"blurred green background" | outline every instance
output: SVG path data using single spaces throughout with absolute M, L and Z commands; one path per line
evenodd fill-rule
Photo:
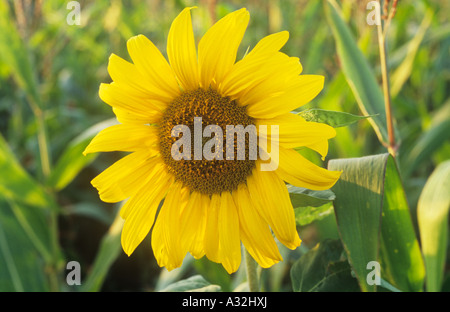
M 223 291 L 235 289 L 245 278 L 242 269 L 230 277 L 221 266 L 203 259 L 199 261 L 186 260 L 182 268 L 169 273 L 157 266 L 148 237 L 129 259 L 122 251 L 120 245 L 120 220 L 114 221 L 119 205 L 102 203 L 89 181 L 123 155 L 116 153 L 107 153 L 85 157 L 80 154 L 94 134 L 114 122 L 111 108 L 98 98 L 99 83 L 110 81 L 107 69 L 109 54 L 114 53 L 130 61 L 125 42 L 134 35 L 145 34 L 164 53 L 171 22 L 185 6 L 197 5 L 192 12 L 197 41 L 214 21 L 239 8 L 246 7 L 250 13 L 250 23 L 239 51 L 239 59 L 265 35 L 283 30 L 289 30 L 290 39 L 282 51 L 301 60 L 305 74 L 325 75 L 325 87 L 318 97 L 304 108 L 320 108 L 362 115 L 354 95 L 342 71 L 332 30 L 325 15 L 326 1 L 278 0 L 246 1 L 118 0 L 108 1 L 80 1 L 81 25 L 70 25 L 66 22 L 68 1 L 50 0 L 0 0 L 0 291 L 77 290 L 65 283 L 66 263 L 73 260 L 81 263 L 82 289 L 107 291 L 158 290 L 179 279 L 199 274 L 211 283 L 220 285 Z M 418 199 L 425 182 L 438 164 L 450 158 L 450 52 L 450 2 L 445 0 L 400 1 L 387 36 L 387 50 L 394 115 L 400 143 L 398 161 L 414 222 Z M 280 246 L 285 261 L 261 273 L 263 289 L 270 291 L 290 291 L 289 270 L 293 262 L 320 240 L 339 237 L 333 214 L 299 229 L 303 245 L 293 253 Z M 342 15 L 379 82 L 380 80 L 379 52 L 376 26 L 367 25 L 368 1 L 341 0 Z M 369 122 L 363 120 L 350 126 L 337 129 L 337 137 L 330 141 L 330 150 L 327 159 L 357 157 L 385 152 Z M 308 155 L 312 160 L 321 162 L 315 155 Z

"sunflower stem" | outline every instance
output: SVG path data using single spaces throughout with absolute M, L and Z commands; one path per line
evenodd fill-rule
M 259 281 L 258 270 L 258 265 L 255 260 L 254 260 L 246 249 L 245 250 L 245 257 L 246 267 L 247 279 L 250 293 L 251 292 L 259 292 Z

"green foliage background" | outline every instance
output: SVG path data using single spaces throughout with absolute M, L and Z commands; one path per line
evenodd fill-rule
M 336 126 L 337 137 L 330 141 L 329 155 L 325 161 L 305 150 L 299 151 L 316 163 L 338 169 L 345 168 L 346 177 L 329 192 L 317 192 L 291 187 L 290 191 L 303 244 L 295 252 L 280 246 L 284 261 L 260 272 L 261 289 L 267 291 L 446 291 L 450 290 L 448 246 L 448 219 L 450 180 L 450 78 L 450 2 L 443 0 L 400 1 L 387 35 L 388 67 L 397 138 L 399 145 L 397 158 L 389 157 L 377 134 L 385 132 L 381 85 L 377 28 L 367 24 L 367 1 L 346 0 L 338 1 L 265 0 L 241 1 L 136 0 L 81 1 L 81 25 L 67 25 L 68 1 L 54 0 L 36 1 L 0 0 L 0 291 L 148 291 L 200 289 L 204 291 L 246 290 L 244 260 L 238 272 L 229 276 L 221 266 L 203 259 L 195 261 L 188 257 L 181 268 L 170 272 L 158 267 L 152 253 L 149 236 L 128 259 L 120 247 L 121 220 L 115 216 L 120 206 L 101 202 L 89 181 L 123 155 L 116 153 L 85 156 L 81 154 L 91 138 L 100 130 L 114 123 L 112 110 L 97 97 L 99 84 L 111 81 L 106 70 L 109 56 L 112 52 L 129 60 L 125 42 L 134 35 L 145 34 L 164 54 L 168 32 L 172 21 L 185 6 L 199 6 L 192 13 L 197 40 L 219 17 L 245 6 L 251 14 L 250 23 L 240 48 L 238 59 L 262 37 L 281 30 L 289 30 L 290 38 L 283 50 L 287 54 L 300 57 L 305 73 L 325 75 L 325 87 L 316 99 L 301 109 L 303 115 Z M 381 287 L 365 284 L 366 265 L 371 259 L 381 262 Z M 66 263 L 75 260 L 81 264 L 82 286 L 69 286 L 66 282 Z M 364 204 L 370 213 L 364 213 Z

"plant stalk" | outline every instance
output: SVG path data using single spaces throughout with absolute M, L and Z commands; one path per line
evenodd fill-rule
M 244 248 L 245 250 L 245 257 L 246 267 L 247 279 L 250 293 L 251 292 L 259 292 L 259 281 L 258 270 L 258 265 L 254 259 L 251 256 L 248 251 Z
M 380 59 L 380 65 L 381 69 L 383 90 L 386 116 L 388 137 L 387 148 L 389 153 L 394 157 L 396 156 L 397 147 L 396 142 L 394 130 L 392 108 L 391 98 L 390 93 L 389 76 L 387 68 L 387 57 L 385 37 L 386 29 L 383 33 L 383 27 L 381 22 L 377 24 Z M 381 8 L 379 13 L 381 17 Z M 381 6 L 381 0 L 380 2 L 380 8 Z
M 58 212 L 57 207 L 50 207 L 49 222 L 51 245 L 51 260 L 47 263 L 47 267 L 46 271 L 49 279 L 50 289 L 54 293 L 59 290 L 58 273 L 59 269 L 58 268 L 60 257 L 60 252 L 58 242 Z M 46 129 L 44 112 L 33 97 L 29 96 L 28 99 L 35 118 L 37 123 L 37 136 L 38 142 L 42 174 L 45 182 L 49 176 L 51 171 L 47 132 Z

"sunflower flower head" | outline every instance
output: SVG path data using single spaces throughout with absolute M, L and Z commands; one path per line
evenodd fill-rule
M 118 151 L 132 152 L 108 168 L 91 181 L 98 190 L 100 198 L 106 202 L 118 202 L 127 199 L 120 212 L 124 222 L 121 239 L 124 252 L 130 256 L 152 229 L 151 242 L 157 263 L 169 270 L 179 267 L 188 252 L 197 259 L 205 256 L 212 261 L 222 264 L 229 273 L 236 272 L 241 262 L 241 242 L 261 267 L 268 268 L 282 259 L 273 236 L 288 248 L 295 249 L 301 242 L 296 229 L 294 212 L 285 183 L 317 190 L 329 189 L 337 180 L 341 172 L 329 171 L 311 163 L 293 149 L 299 147 L 310 148 L 325 157 L 328 151 L 328 139 L 335 137 L 335 130 L 328 125 L 306 121 L 291 111 L 309 102 L 322 90 L 324 81 L 323 76 L 301 75 L 302 67 L 298 58 L 288 56 L 280 51 L 288 39 L 289 33 L 285 31 L 266 36 L 242 59 L 236 62 L 237 51 L 249 21 L 249 12 L 243 8 L 227 15 L 212 26 L 200 40 L 197 49 L 191 22 L 191 8 L 185 8 L 174 20 L 169 31 L 167 47 L 168 61 L 150 40 L 141 34 L 128 40 L 127 47 L 133 64 L 113 54 L 109 58 L 108 72 L 114 82 L 100 85 L 99 97 L 111 106 L 120 124 L 101 130 L 83 153 Z M 258 141 L 247 132 L 239 144 L 236 133 L 228 134 L 228 128 L 255 129 Z

